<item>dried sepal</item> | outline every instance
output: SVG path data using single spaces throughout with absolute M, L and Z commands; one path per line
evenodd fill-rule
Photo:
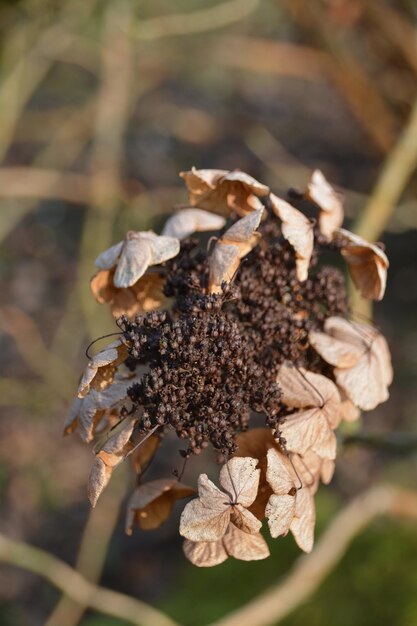
M 98 256 L 95 262 L 96 267 L 101 270 L 110 270 L 115 268 L 113 283 L 116 288 L 127 288 L 133 286 L 145 273 L 150 266 L 158 265 L 174 257 L 178 254 L 180 246 L 178 239 L 171 237 L 159 236 L 151 231 L 138 232 L 129 230 L 124 241 L 118 243 Z
M 358 236 L 344 229 L 338 229 L 338 239 L 341 244 L 341 252 L 348 266 L 349 272 L 355 285 L 363 297 L 375 300 L 382 300 L 385 292 L 389 262 L 385 253 L 378 245 L 370 243 Z
M 220 475 L 220 482 L 224 491 L 216 487 L 205 474 L 199 476 L 198 489 L 199 497 L 187 504 L 181 516 L 180 525 L 180 535 L 192 541 L 217 541 L 225 535 L 230 520 L 246 532 L 258 532 L 261 526 L 260 522 L 247 509 L 256 498 L 260 471 L 256 468 L 257 460 L 249 457 L 240 458 L 236 457 L 228 461 L 222 469 Z M 241 499 L 244 504 L 239 503 Z
M 269 192 L 269 188 L 244 172 L 238 171 L 217 170 L 213 169 L 199 170 L 193 167 L 190 171 L 180 173 L 186 184 L 191 205 L 228 217 L 232 212 L 241 217 L 262 208 L 261 198 L 266 196 Z
M 161 443 L 161 438 L 157 434 L 145 437 L 147 438 L 135 445 L 135 449 L 130 456 L 133 469 L 137 475 L 139 477 L 148 466 L 152 460 Z
M 78 397 L 81 398 L 85 397 L 92 387 L 97 391 L 102 391 L 111 385 L 114 379 L 117 367 L 120 364 L 127 358 L 127 348 L 122 339 L 118 339 L 107 346 L 91 359 L 88 364 L 82 375 L 78 390 Z
M 72 405 L 67 419 L 64 426 L 64 434 L 68 434 L 77 429 L 82 440 L 89 442 L 93 439 L 97 428 L 103 419 L 107 416 L 127 398 L 127 390 L 135 381 L 131 378 L 123 380 L 116 380 L 110 386 L 103 390 L 98 391 L 93 388 L 82 398 L 76 398 Z
M 310 343 L 325 361 L 334 366 L 334 375 L 337 383 L 354 405 L 364 410 L 372 410 L 379 404 L 387 400 L 389 396 L 388 389 L 392 381 L 393 374 L 389 349 L 386 340 L 376 329 L 364 324 L 348 321 L 343 318 L 335 316 L 327 319 L 324 326 L 324 332 L 311 332 L 309 336 Z
M 334 459 L 336 455 L 336 439 L 332 430 L 340 423 L 340 395 L 335 384 L 329 379 L 319 374 L 296 368 L 285 362 L 280 368 L 277 379 L 283 394 L 283 401 L 288 407 L 302 409 L 287 416 L 280 430 L 286 441 L 286 446 L 289 451 L 303 455 L 310 449 L 322 458 Z
M 162 235 L 176 238 L 179 240 L 186 238 L 196 232 L 215 231 L 224 227 L 226 220 L 223 216 L 197 208 L 187 208 L 179 211 L 168 219 L 163 228 Z
M 320 207 L 319 220 L 319 225 L 320 231 L 324 236 L 330 240 L 332 239 L 336 230 L 340 228 L 344 219 L 343 196 L 330 185 L 320 170 L 315 170 L 312 174 L 307 186 L 306 197 Z
M 209 266 L 210 272 L 208 293 L 217 293 L 221 292 L 222 283 L 231 283 L 240 263 L 240 260 L 250 252 L 257 244 L 261 235 L 257 232 L 263 213 L 263 208 L 238 220 L 228 229 L 217 243 L 209 260 Z
M 165 277 L 161 274 L 157 272 L 148 273 L 141 277 L 135 284 L 130 287 L 124 288 L 117 288 L 114 284 L 114 277 L 115 269 L 110 270 L 102 270 L 96 273 L 91 280 L 90 285 L 93 295 L 100 304 L 106 304 L 110 305 L 112 315 L 116 319 L 125 314 L 129 319 L 133 319 L 136 315 L 145 313 L 150 311 L 168 307 L 169 299 L 164 295 L 163 290 L 165 282 Z
M 314 501 L 308 487 L 298 487 L 298 481 L 294 471 L 287 457 L 274 449 L 269 449 L 267 456 L 267 479 L 273 492 L 268 502 L 265 513 L 267 518 L 271 536 L 275 538 L 286 534 L 291 531 L 299 547 L 309 553 L 313 547 L 315 518 Z
M 157 528 L 168 519 L 171 514 L 176 501 L 190 496 L 196 493 L 194 489 L 171 478 L 159 479 L 142 484 L 137 487 L 130 498 L 127 508 L 126 529 L 126 534 L 132 534 L 133 526 L 135 522 L 144 530 L 148 530 Z
M 294 249 L 296 260 L 296 270 L 297 276 L 300 281 L 305 281 L 308 276 L 308 270 L 313 249 L 314 241 L 313 226 L 308 218 L 290 204 L 271 193 L 270 198 L 273 211 L 282 222 L 282 233 L 284 237 Z

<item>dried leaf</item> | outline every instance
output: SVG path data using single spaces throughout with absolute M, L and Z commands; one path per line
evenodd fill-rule
M 158 528 L 162 523 L 166 521 L 171 514 L 176 501 L 190 496 L 195 493 L 194 489 L 175 480 L 176 479 L 160 479 L 148 482 L 138 486 L 132 495 L 128 504 L 128 513 L 126 523 L 126 533 L 131 535 L 134 522 L 136 521 L 142 529 L 146 530 Z
M 188 208 L 180 211 L 168 219 L 162 232 L 162 235 L 176 238 L 180 240 L 188 237 L 196 232 L 214 231 L 223 228 L 227 220 L 223 217 L 204 210 L 196 208 Z
M 296 260 L 296 270 L 297 276 L 300 281 L 305 281 L 308 276 L 308 271 L 314 243 L 313 226 L 306 216 L 289 204 L 272 193 L 270 196 L 273 212 L 282 220 L 282 233 L 294 249 Z
M 320 210 L 319 221 L 320 232 L 329 239 L 332 239 L 335 232 L 342 224 L 344 219 L 343 196 L 334 189 L 328 182 L 320 170 L 315 170 L 312 175 L 307 188 L 307 198 L 319 206 Z
M 210 273 L 209 280 L 209 293 L 219 293 L 223 282 L 227 283 L 231 282 L 239 266 L 241 259 L 248 254 L 259 241 L 260 235 L 256 230 L 260 223 L 263 213 L 263 209 L 254 212 L 237 221 L 231 226 L 217 243 L 209 260 Z
M 198 170 L 193 167 L 191 171 L 179 173 L 185 181 L 189 195 L 189 199 L 192 206 L 214 212 L 227 217 L 233 212 L 241 217 L 262 208 L 262 204 L 259 198 L 266 196 L 269 192 L 269 188 L 247 174 L 239 171 L 215 170 Z
M 311 332 L 309 338 L 312 345 L 323 359 L 335 367 L 334 372 L 337 383 L 343 390 L 349 399 L 358 407 L 364 410 L 370 410 L 386 400 L 389 396 L 388 388 L 392 381 L 393 375 L 389 350 L 385 339 L 377 330 L 366 325 L 348 321 L 339 317 L 331 317 L 326 320 L 324 329 L 326 333 Z
M 389 263 L 387 256 L 381 248 L 375 244 L 370 243 L 358 236 L 343 229 L 338 230 L 339 239 L 342 244 L 341 252 L 347 263 L 349 271 L 355 285 L 358 289 L 363 297 L 376 300 L 381 300 L 384 295 L 386 286 L 387 274 Z

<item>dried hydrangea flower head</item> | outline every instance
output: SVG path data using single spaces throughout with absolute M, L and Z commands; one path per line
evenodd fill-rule
M 118 464 L 129 457 L 136 475 L 137 486 L 128 504 L 126 530 L 156 528 L 165 521 L 180 502 L 196 493 L 196 487 L 182 482 L 187 463 L 209 446 L 215 449 L 220 468 L 220 489 L 203 473 L 198 480 L 198 497 L 185 504 L 179 527 L 186 557 L 197 566 L 206 567 L 221 563 L 229 557 L 245 560 L 265 559 L 270 554 L 260 529 L 264 518 L 273 538 L 292 533 L 301 550 L 312 550 L 315 519 L 314 496 L 320 483 L 331 482 L 337 450 L 335 431 L 342 420 L 356 420 L 361 410 L 370 410 L 387 399 L 393 373 L 385 337 L 370 325 L 351 320 L 343 273 L 323 261 L 323 254 L 342 254 L 356 285 L 364 296 L 379 300 L 384 294 L 388 261 L 382 249 L 342 229 L 343 200 L 319 171 L 314 172 L 302 197 L 317 213 L 317 220 L 307 218 L 301 211 L 244 172 L 193 169 L 180 175 L 185 179 L 191 206 L 171 216 L 160 236 L 152 232 L 132 232 L 97 258 L 98 273 L 92 280 L 92 291 L 99 302 L 107 302 L 116 318 L 120 337 L 91 358 L 81 379 L 80 388 L 65 425 L 65 433 L 78 431 L 83 441 L 95 441 L 95 457 L 89 481 L 89 496 L 93 507 Z M 161 439 L 167 432 L 177 434 L 182 469 L 145 481 L 145 473 L 160 450 Z M 259 428 L 259 416 L 263 416 L 264 426 Z M 206 238 L 194 234 L 206 231 Z

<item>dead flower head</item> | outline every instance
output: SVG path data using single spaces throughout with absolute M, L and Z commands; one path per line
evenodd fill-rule
M 189 171 L 180 173 L 186 184 L 191 205 L 222 215 L 226 217 L 233 213 L 240 217 L 244 216 L 253 211 L 259 210 L 263 208 L 260 198 L 267 196 L 269 188 L 252 177 L 245 173 L 237 170 L 233 171 L 209 169 L 198 170 L 194 167 Z
M 383 250 L 340 228 L 343 220 L 342 199 L 317 169 L 313 174 L 303 197 L 319 207 L 318 226 L 293 205 L 270 192 L 269 188 L 241 171 L 193 170 L 181 174 L 187 185 L 192 207 L 179 211 L 167 223 L 161 234 L 133 231 L 98 257 L 91 287 L 97 301 L 108 304 L 117 320 L 118 339 L 97 353 L 87 365 L 65 426 L 66 434 L 77 430 L 84 441 L 94 441 L 94 460 L 88 484 L 89 499 L 94 506 L 116 467 L 128 458 L 136 475 L 136 486 L 128 505 L 126 530 L 156 528 L 175 513 L 175 509 L 196 492 L 183 478 L 190 462 L 207 447 L 213 448 L 220 467 L 220 488 L 203 472 L 198 479 L 198 496 L 186 503 L 179 522 L 186 557 L 197 567 L 215 566 L 230 557 L 247 561 L 267 558 L 269 551 L 260 529 L 265 518 L 273 538 L 292 533 L 301 550 L 312 550 L 315 519 L 314 495 L 320 484 L 332 480 L 337 453 L 336 432 L 341 420 L 352 420 L 387 399 L 393 372 L 387 343 L 378 329 L 351 320 L 344 274 L 328 262 L 332 253 L 341 253 L 361 294 L 379 300 L 384 294 L 388 261 Z M 179 466 L 173 461 L 172 475 L 160 476 L 154 461 L 168 432 L 178 438 L 164 444 L 165 465 L 172 451 L 180 454 Z M 192 234 L 201 231 L 214 232 L 208 244 Z

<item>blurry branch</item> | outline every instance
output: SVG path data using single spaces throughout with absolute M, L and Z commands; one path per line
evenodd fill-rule
M 65 400 L 72 396 L 76 381 L 72 369 L 60 358 L 50 353 L 43 340 L 36 325 L 31 318 L 22 311 L 12 306 L 2 306 L 0 310 L 0 320 L 3 330 L 12 337 L 23 360 L 31 369 L 36 374 L 52 385 L 55 393 L 59 395 Z
M 414 71 L 417 75 L 417 34 L 415 26 L 406 19 L 395 9 L 384 2 L 373 2 L 363 1 L 363 6 L 365 11 L 376 23 L 378 27 L 384 34 L 397 48 L 402 53 L 403 57 Z
M 384 164 L 367 206 L 360 215 L 354 230 L 361 236 L 370 241 L 376 241 L 384 230 L 396 205 L 400 198 L 402 193 L 417 165 L 417 99 L 413 107 L 409 121 L 398 141 L 389 154 Z
M 43 167 L 50 167 L 50 163 L 54 163 L 54 167 L 69 168 L 79 156 L 84 148 L 89 138 L 87 131 L 85 136 L 78 141 L 74 141 L 66 145 L 65 151 L 62 148 L 61 140 L 76 127 L 88 125 L 91 121 L 93 110 L 90 102 L 69 116 L 55 132 L 47 145 L 41 149 L 34 159 L 32 166 Z M 38 199 L 36 197 L 33 202 L 26 201 L 18 206 L 9 206 L 1 207 L 2 212 L 0 224 L 0 241 L 7 236 L 19 221 L 28 213 L 36 207 Z
M 396 432 L 385 434 L 379 434 L 362 432 L 358 432 L 344 437 L 342 442 L 344 446 L 353 445 L 362 445 L 371 448 L 381 449 L 381 450 L 395 454 L 407 454 L 417 452 L 417 436 L 413 436 L 409 434 Z
M 244 36 L 229 36 L 216 38 L 211 50 L 211 55 L 216 65 L 223 65 L 242 70 L 281 76 L 295 76 L 307 80 L 316 81 L 325 79 L 327 54 L 307 46 L 290 43 Z
M 366 74 L 362 64 L 356 61 L 349 48 L 329 24 L 325 13 L 319 3 L 312 3 L 308 0 L 284 0 L 285 6 L 294 19 L 310 37 L 325 51 L 330 55 L 333 61 L 329 68 L 332 80 L 341 92 L 353 113 L 371 138 L 375 147 L 384 152 L 388 152 L 395 139 L 397 121 L 394 115 L 379 92 L 374 80 Z
M 64 562 L 42 550 L 21 542 L 16 541 L 0 534 L 0 561 L 23 568 L 39 575 L 61 590 L 79 604 L 95 610 L 102 614 L 107 614 L 137 626 L 177 626 L 173 620 L 145 603 L 109 589 L 101 588 L 89 582 Z
M 11 198 L 35 198 L 41 200 L 54 199 L 66 202 L 84 205 L 90 201 L 91 195 L 91 186 L 89 178 L 83 174 L 50 170 L 28 166 L 0 167 L 0 197 Z
M 108 549 L 108 545 L 118 518 L 121 501 L 124 497 L 126 489 L 126 464 L 122 464 L 114 475 L 108 487 L 101 496 L 99 507 L 91 510 L 86 526 L 83 533 L 75 568 L 84 578 L 93 583 L 99 582 L 104 565 Z M 77 626 L 86 608 L 86 605 L 77 603 L 64 594 L 44 626 Z
M 0 378 L 0 406 L 10 406 L 19 407 L 33 411 L 37 407 L 41 407 L 44 411 L 46 407 L 51 410 L 51 390 L 47 385 L 43 385 L 36 382 L 12 378 Z
M 258 6 L 261 0 L 230 0 L 212 7 L 198 10 L 191 13 L 174 14 L 148 19 L 129 27 L 129 34 L 140 40 L 153 40 L 165 37 L 192 34 L 215 30 L 222 28 L 239 21 L 251 14 Z
M 112 239 L 115 216 L 121 201 L 121 168 L 123 156 L 123 139 L 132 107 L 131 88 L 134 78 L 134 60 L 133 47 L 125 34 L 131 22 L 131 6 L 127 1 L 116 5 L 110 4 L 105 14 L 101 41 L 100 76 L 100 83 L 95 114 L 95 133 L 91 158 L 92 180 L 92 203 L 86 214 L 81 240 L 81 254 L 78 280 L 81 305 L 89 333 L 92 339 L 103 330 L 105 325 L 106 313 L 99 311 L 90 293 L 89 282 L 93 271 L 94 261 L 98 254 L 110 246 Z
M 317 589 L 343 557 L 354 538 L 361 532 L 376 518 L 383 515 L 387 516 L 417 519 L 417 493 L 386 485 L 372 488 L 357 498 L 337 515 L 319 539 L 313 552 L 298 559 L 289 575 L 281 582 L 236 611 L 210 625 L 213 626 L 269 626 L 279 622 L 304 602 Z

